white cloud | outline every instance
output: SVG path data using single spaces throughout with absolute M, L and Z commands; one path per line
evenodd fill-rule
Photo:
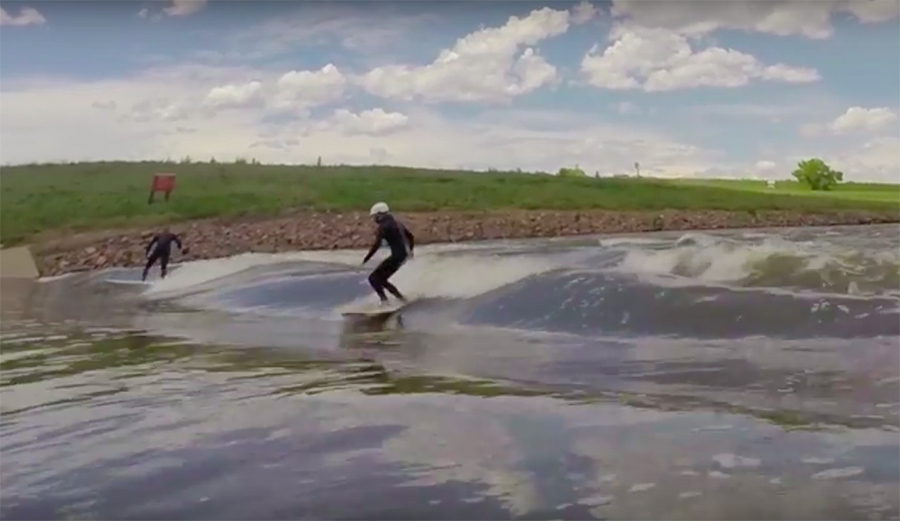
M 263 114 L 274 112 L 290 112 L 297 116 L 303 116 L 309 109 L 341 100 L 347 80 L 338 68 L 330 63 L 317 70 L 292 70 L 280 75 L 267 71 L 241 68 L 192 65 L 152 69 L 143 74 L 148 84 L 165 84 L 172 95 L 155 94 L 136 99 L 129 103 L 119 103 L 123 106 L 131 106 L 131 112 L 121 117 L 142 121 L 157 120 L 174 121 L 195 118 L 215 118 L 225 109 L 264 109 Z M 248 76 L 258 78 L 251 81 L 236 83 L 227 80 Z M 146 89 L 136 89 L 135 93 L 146 94 Z
M 596 87 L 615 90 L 638 89 L 651 92 L 701 87 L 737 87 L 745 85 L 754 80 L 778 81 L 792 83 L 803 83 L 819 80 L 819 75 L 814 69 L 794 67 L 783 64 L 766 66 L 750 55 L 730 49 L 711 47 L 695 52 L 686 37 L 665 29 L 631 28 L 619 26 L 610 31 L 609 38 L 613 43 L 600 54 L 596 45 L 582 58 L 581 69 L 589 84 Z
M 172 122 L 186 120 L 192 115 L 198 116 L 198 112 L 191 109 L 191 105 L 181 102 L 175 102 L 168 98 L 164 97 L 154 97 L 143 99 L 131 104 L 130 111 L 120 116 L 120 121 L 124 121 L 129 120 L 141 122 L 154 122 L 158 121 L 167 122 Z
M 822 157 L 835 168 L 844 172 L 844 181 L 855 181 L 876 180 L 895 183 L 900 182 L 900 137 L 896 136 L 874 138 L 849 151 L 824 153 Z
M 92 102 L 91 106 L 98 109 L 103 110 L 115 110 L 117 107 L 117 102 L 110 100 L 105 101 L 96 101 Z
M 586 23 L 595 17 L 599 10 L 591 3 L 586 1 L 583 1 L 572 8 L 571 23 L 578 25 Z
M 808 123 L 801 126 L 800 132 L 804 137 L 818 138 L 807 143 L 808 149 L 787 159 L 784 166 L 785 171 L 792 170 L 797 161 L 811 157 L 820 157 L 835 168 L 844 172 L 846 181 L 859 181 L 900 182 L 900 131 L 896 123 L 898 119 L 896 112 L 888 107 L 868 108 L 853 106 L 829 123 Z
M 262 83 L 258 81 L 253 81 L 243 84 L 235 84 L 216 87 L 212 88 L 206 96 L 204 100 L 205 105 L 215 108 L 240 108 L 260 105 L 264 102 L 263 89 Z
M 13 16 L 9 14 L 2 8 L 0 8 L 0 26 L 18 26 L 41 25 L 47 22 L 42 14 L 33 8 L 25 6 L 20 8 L 18 16 Z
M 402 8 L 403 3 L 367 2 L 364 7 L 347 2 L 299 2 L 296 11 L 284 13 L 278 17 L 253 24 L 235 34 L 228 46 L 204 53 L 204 59 L 237 60 L 243 62 L 291 52 L 303 46 L 330 44 L 338 44 L 342 47 L 359 53 L 378 54 L 391 45 L 403 42 L 403 36 L 413 29 L 425 23 L 438 23 L 433 14 L 411 14 Z
M 361 134 L 374 135 L 385 134 L 409 126 L 409 118 L 404 114 L 397 112 L 385 112 L 381 107 L 356 113 L 343 109 L 336 110 L 332 118 L 328 123 L 334 129 L 349 134 Z
M 753 69 L 752 75 L 758 74 L 763 80 L 774 81 L 780 81 L 786 83 L 811 83 L 819 81 L 821 77 L 815 68 L 791 66 L 779 63 L 774 65 L 762 67 L 757 60 L 753 58 L 754 65 L 750 67 Z
M 805 123 L 800 126 L 799 132 L 801 136 L 809 138 L 819 137 L 823 134 L 825 130 L 823 126 L 818 124 L 812 123 Z
M 790 173 L 795 169 L 798 162 L 814 157 L 820 158 L 835 169 L 842 171 L 846 182 L 881 182 L 896 183 L 900 182 L 900 136 L 876 136 L 857 143 L 847 144 L 843 142 L 829 143 L 816 142 L 804 150 L 798 150 L 777 162 L 777 178 L 790 178 Z
M 768 172 L 773 171 L 777 167 L 776 163 L 771 161 L 765 160 L 761 160 L 756 162 L 754 166 L 757 171 L 764 172 Z
M 842 115 L 836 118 L 830 126 L 832 131 L 840 134 L 853 132 L 866 131 L 870 132 L 880 130 L 897 121 L 897 114 L 892 110 L 886 107 L 872 108 L 866 108 L 855 106 L 850 108 Z
M 810 119 L 820 115 L 836 103 L 834 99 L 827 95 L 805 93 L 801 96 L 790 96 L 773 100 L 765 103 L 746 102 L 742 103 L 712 103 L 696 105 L 686 105 L 679 111 L 689 114 L 702 114 L 723 117 L 761 120 L 771 122 L 780 122 L 786 119 L 792 119 L 801 118 Z
M 411 113 L 408 126 L 387 136 L 341 135 L 339 128 L 303 136 L 303 143 L 320 152 L 329 162 L 370 163 L 374 161 L 409 166 L 483 169 L 487 168 L 556 171 L 560 166 L 578 164 L 587 171 L 608 174 L 633 171 L 633 162 L 640 159 L 644 172 L 660 174 L 690 173 L 712 160 L 707 153 L 695 147 L 681 143 L 649 130 L 639 130 L 620 125 L 599 125 L 589 117 L 563 112 L 531 112 L 507 110 L 486 113 L 467 121 L 448 120 L 433 112 L 419 109 Z M 297 135 L 299 131 L 289 131 L 287 135 Z
M 198 157 L 211 148 L 226 147 L 243 150 L 255 139 L 257 114 L 253 111 L 234 111 L 216 114 L 200 103 L 213 85 L 226 84 L 228 78 L 252 76 L 255 72 L 239 68 L 219 69 L 193 65 L 148 70 L 134 77 L 89 81 L 43 79 L 38 81 L 6 80 L 3 86 L 3 113 L 0 119 L 0 161 L 7 163 L 114 159 L 137 160 L 144 158 L 179 158 L 185 155 Z M 197 149 L 185 152 L 185 145 Z
M 141 8 L 136 15 L 141 18 L 147 19 L 152 22 L 158 22 L 166 16 L 171 17 L 186 17 L 194 14 L 202 10 L 207 3 L 207 0 L 167 0 L 167 5 L 160 11 L 152 11 L 146 7 Z
M 635 104 L 629 101 L 625 101 L 619 103 L 614 106 L 616 110 L 619 114 L 635 114 L 640 112 L 639 107 Z
M 274 107 L 303 111 L 315 106 L 339 100 L 343 95 L 347 80 L 337 67 L 329 63 L 317 71 L 296 70 L 285 73 L 277 81 L 277 93 L 273 101 Z
M 761 160 L 749 165 L 726 165 L 716 166 L 697 173 L 697 177 L 706 178 L 735 178 L 759 180 L 772 180 L 783 179 L 787 176 L 785 168 L 774 161 L 766 160 Z
M 894 18 L 900 17 L 900 3 L 895 0 L 870 0 L 866 1 L 854 1 L 846 2 L 845 11 L 851 13 L 864 23 L 876 23 L 890 20 Z
M 554 111 L 540 112 L 509 109 L 485 112 L 466 120 L 447 119 L 436 112 L 412 107 L 403 113 L 378 108 L 356 112 L 340 108 L 322 120 L 299 117 L 282 124 L 261 119 L 259 110 L 234 110 L 210 113 L 198 102 L 210 94 L 210 84 L 229 85 L 220 79 L 251 76 L 262 77 L 260 71 L 183 68 L 151 71 L 135 78 L 94 82 L 46 82 L 4 88 L 4 113 L 0 123 L 0 140 L 3 144 L 0 160 L 5 164 L 38 161 L 120 159 L 132 160 L 192 157 L 196 159 L 254 157 L 264 162 L 313 163 L 320 154 L 327 164 L 390 164 L 424 167 L 485 169 L 489 168 L 555 171 L 561 166 L 578 164 L 590 173 L 597 171 L 602 175 L 633 172 L 633 163 L 639 160 L 643 174 L 661 176 L 697 176 L 714 172 L 745 176 L 751 174 L 766 178 L 785 178 L 792 167 L 791 159 L 779 162 L 771 156 L 755 164 L 731 163 L 721 154 L 672 138 L 654 129 L 598 121 L 594 115 Z M 820 156 L 855 180 L 896 180 L 900 167 L 900 140 L 896 137 L 880 137 L 856 147 L 842 150 L 827 145 L 802 157 Z
M 887 107 L 867 108 L 855 106 L 849 108 L 842 114 L 829 123 L 817 122 L 808 122 L 800 125 L 799 132 L 802 137 L 815 138 L 827 135 L 871 134 L 891 128 L 897 135 L 900 131 L 895 123 L 899 119 L 895 111 Z
M 688 0 L 657 2 L 647 2 L 640 0 L 613 0 L 612 15 L 626 19 L 628 24 L 646 27 L 669 29 L 684 34 L 707 34 L 719 29 L 732 29 L 753 31 L 783 36 L 792 35 L 801 35 L 808 38 L 823 39 L 830 37 L 835 32 L 830 20 L 835 14 L 850 13 L 863 23 L 881 22 L 896 18 L 900 12 L 900 4 L 895 0 L 769 0 L 765 1 L 735 0 L 720 1 Z
M 168 6 L 162 10 L 166 15 L 176 17 L 182 17 L 191 15 L 202 10 L 208 0 L 170 0 L 171 5 Z
M 568 30 L 571 15 L 569 11 L 546 8 L 533 11 L 523 19 L 512 15 L 504 26 L 479 30 L 459 39 L 452 48 L 443 50 L 432 64 L 419 67 L 392 65 L 376 68 L 359 78 L 358 83 L 370 93 L 381 97 L 404 100 L 420 99 L 424 101 L 501 101 L 530 92 L 556 81 L 557 69 L 539 56 L 532 46 L 546 39 L 563 34 Z M 586 16 L 584 7 L 578 9 L 578 21 L 583 21 Z
M 447 118 L 427 105 L 401 104 L 361 110 L 343 102 L 354 85 L 384 97 L 409 101 L 510 101 L 516 96 L 558 83 L 559 72 L 535 50 L 541 42 L 567 32 L 571 25 L 588 23 L 598 12 L 586 2 L 567 11 L 545 8 L 509 20 L 503 26 L 479 30 L 462 38 L 430 64 L 421 67 L 389 65 L 358 76 L 331 63 L 317 70 L 277 70 L 246 67 L 211 67 L 196 63 L 153 68 L 131 77 L 98 81 L 44 80 L 23 85 L 19 78 L 3 79 L 2 163 L 56 160 L 103 159 L 218 158 L 253 157 L 266 162 L 313 163 L 320 154 L 326 163 L 377 163 L 446 168 L 489 168 L 555 171 L 561 166 L 578 164 L 592 174 L 632 173 L 635 160 L 645 175 L 695 175 L 718 171 L 731 175 L 786 176 L 790 165 L 776 159 L 785 151 L 753 144 L 763 161 L 732 162 L 721 152 L 699 148 L 681 133 L 668 135 L 635 116 L 604 122 L 593 109 L 582 114 L 507 109 L 480 113 L 462 120 Z M 719 47 L 691 48 L 704 39 L 685 35 L 705 32 L 707 25 L 678 31 L 617 25 L 606 52 L 585 55 L 586 73 L 595 86 L 658 91 L 704 86 L 738 86 L 754 81 L 805 82 L 818 79 L 816 71 L 783 64 L 765 65 L 751 55 Z M 776 94 L 781 106 L 736 105 L 699 107 L 711 113 L 753 116 L 773 122 L 780 117 L 794 117 L 791 127 L 809 120 L 808 130 L 823 133 L 886 129 L 897 120 L 893 110 L 853 108 L 833 122 L 827 121 L 848 106 L 808 98 L 804 88 L 804 98 L 795 104 Z M 881 137 L 845 150 L 812 141 L 807 144 L 824 147 L 822 157 L 845 170 L 851 179 L 896 179 L 900 166 L 898 139 Z M 273 38 L 253 48 L 253 52 L 279 52 L 281 43 L 328 37 L 347 48 L 377 46 L 394 40 L 396 25 L 354 36 L 350 28 L 366 29 L 366 20 L 360 16 L 351 23 L 330 18 L 317 21 L 317 37 L 299 30 L 295 40 L 284 25 L 283 40 Z M 653 113 L 653 109 L 634 97 L 631 101 L 601 100 L 599 106 L 630 115 Z M 793 12 L 784 7 L 754 21 L 729 23 L 781 30 L 773 13 Z M 859 10 L 872 19 L 888 15 L 883 3 L 877 9 Z M 311 108 L 333 105 L 321 119 Z M 815 22 L 797 29 L 814 35 Z M 673 123 L 659 116 L 652 124 Z M 714 12 L 719 3 L 704 2 Z
M 261 118 L 265 114 L 253 109 L 212 112 L 200 102 L 210 94 L 210 85 L 230 85 L 220 79 L 247 76 L 263 77 L 260 71 L 185 69 L 156 70 L 128 79 L 82 82 L 60 81 L 4 88 L 4 113 L 0 123 L 0 140 L 3 144 L 1 160 L 4 164 L 40 161 L 180 158 L 188 155 L 194 159 L 252 157 L 268 162 L 313 163 L 320 154 L 326 163 L 380 163 L 427 167 L 460 168 L 498 168 L 555 171 L 561 166 L 578 163 L 588 171 L 606 174 L 631 171 L 634 161 L 641 161 L 643 172 L 660 174 L 693 173 L 714 163 L 712 154 L 654 131 L 602 123 L 588 115 L 555 112 L 533 113 L 511 110 L 486 113 L 467 120 L 446 119 L 438 113 L 414 107 L 404 113 L 377 108 L 356 113 L 341 109 L 320 120 L 301 115 L 285 122 Z

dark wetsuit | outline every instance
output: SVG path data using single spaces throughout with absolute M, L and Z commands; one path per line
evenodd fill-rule
M 391 255 L 380 264 L 368 277 L 369 282 L 378 295 L 382 302 L 388 300 L 383 290 L 387 289 L 392 295 L 403 301 L 405 298 L 388 280 L 403 264 L 414 249 L 414 236 L 390 214 L 386 214 L 377 218 L 378 226 L 375 242 L 363 260 L 364 265 L 379 248 L 383 240 L 387 242 L 391 250 Z
M 146 252 L 149 256 L 142 275 L 142 280 L 145 280 L 152 265 L 158 260 L 160 261 L 161 277 L 165 278 L 171 250 L 171 244 L 174 242 L 181 251 L 182 244 L 178 236 L 169 232 L 163 232 L 156 235 L 147 246 Z M 153 248 L 152 254 L 149 252 Z

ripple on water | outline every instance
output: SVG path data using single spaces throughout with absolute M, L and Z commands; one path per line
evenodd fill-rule
M 0 455 L 4 464 L 0 518 L 293 518 L 299 515 L 333 518 L 671 518 L 897 518 L 900 477 L 896 430 L 895 338 L 854 337 L 867 321 L 885 320 L 859 295 L 829 304 L 782 295 L 773 300 L 752 288 L 739 297 L 720 284 L 652 285 L 604 275 L 605 284 L 593 287 L 597 266 L 623 259 L 582 245 L 575 252 L 558 245 L 554 259 L 589 264 L 583 272 L 545 271 L 471 300 L 436 300 L 404 315 L 403 326 L 352 329 L 331 318 L 245 316 L 219 311 L 178 308 L 185 302 L 130 303 L 116 300 L 115 321 L 87 327 L 75 321 L 4 323 L 0 340 Z M 703 241 L 714 241 L 734 260 L 742 247 L 698 236 L 651 245 L 691 257 L 677 270 L 727 276 L 724 264 L 702 268 Z M 830 321 L 832 338 L 778 338 L 777 331 L 748 313 L 747 302 L 778 315 L 785 332 L 796 333 L 798 325 Z M 523 289 L 544 276 L 568 286 L 550 308 Z M 765 260 L 752 284 L 772 283 L 813 245 L 801 245 L 793 260 Z M 282 265 L 277 278 L 294 289 L 277 293 L 284 300 L 310 296 Z M 75 298 L 77 317 L 88 315 L 90 298 L 102 304 L 108 296 Z M 795 282 L 812 287 L 823 282 L 797 268 Z M 573 331 L 528 331 L 540 324 L 578 326 Z M 832 265 L 833 288 L 846 283 L 844 267 Z M 539 264 L 504 260 L 522 273 Z M 736 326 L 718 322 L 716 313 L 741 318 Z M 247 286 L 266 270 L 234 279 Z M 753 252 L 783 245 L 771 240 Z M 667 327 L 681 338 L 656 335 Z M 73 276 L 44 286 L 77 282 Z M 548 282 L 545 298 L 560 289 Z M 444 266 L 459 262 L 442 253 Z

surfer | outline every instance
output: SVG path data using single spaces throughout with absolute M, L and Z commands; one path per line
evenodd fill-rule
M 155 235 L 146 248 L 145 254 L 147 261 L 142 274 L 142 281 L 145 281 L 149 271 L 153 264 L 159 259 L 162 279 L 166 278 L 167 268 L 171 252 L 171 246 L 173 242 L 177 245 L 179 250 L 183 253 L 187 253 L 187 250 L 183 249 L 180 238 L 175 234 L 171 233 L 166 226 L 163 231 Z M 153 250 L 151 254 L 151 247 Z
M 398 221 L 390 214 L 387 204 L 383 202 L 377 202 L 371 207 L 370 215 L 378 226 L 375 241 L 362 262 L 364 266 L 381 245 L 382 241 L 386 241 L 391 250 L 391 255 L 379 264 L 368 277 L 368 281 L 380 298 L 382 305 L 388 301 L 384 291 L 385 289 L 402 302 L 407 302 L 406 298 L 387 280 L 413 255 L 414 243 L 414 237 L 404 225 Z

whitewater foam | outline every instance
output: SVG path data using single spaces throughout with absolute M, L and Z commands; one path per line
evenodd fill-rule
M 641 246 L 644 245 L 659 245 L 669 243 L 669 239 L 646 237 L 622 236 L 624 237 L 608 237 L 598 239 L 598 245 L 605 247 Z
M 523 255 L 497 250 L 497 244 L 489 242 L 424 245 L 416 249 L 416 255 L 391 279 L 409 296 L 415 298 L 469 298 L 554 269 L 599 271 L 635 275 L 645 282 L 664 286 L 705 285 L 737 290 L 783 292 L 813 296 L 839 296 L 847 298 L 896 297 L 900 276 L 900 252 L 893 250 L 849 247 L 826 241 L 792 241 L 772 234 L 750 242 L 690 231 L 676 238 L 622 237 L 601 241 L 599 246 L 552 252 L 531 252 Z M 364 249 L 304 251 L 274 254 L 250 253 L 224 258 L 184 263 L 166 279 L 153 282 L 142 294 L 149 299 L 178 297 L 204 288 L 229 285 L 239 273 L 261 266 L 267 277 L 272 269 L 264 266 L 285 263 L 293 273 L 302 268 L 294 263 L 311 263 L 332 265 L 359 270 L 360 284 L 366 285 L 366 276 L 388 253 L 383 249 L 365 266 L 361 266 Z M 598 252 L 616 253 L 608 262 L 597 262 Z M 366 290 L 367 298 L 375 296 Z
M 780 237 L 769 236 L 753 243 L 744 243 L 697 233 L 688 233 L 679 238 L 670 249 L 629 248 L 614 271 L 631 274 L 674 277 L 695 282 L 752 287 L 789 288 L 829 292 L 848 295 L 895 295 L 897 283 L 900 278 L 900 254 L 896 251 L 868 251 L 839 247 L 833 244 L 810 241 L 790 241 Z
M 38 278 L 37 281 L 39 283 L 47 283 L 62 280 L 70 277 L 76 274 L 73 272 L 68 273 L 64 273 L 59 275 L 51 276 L 46 276 Z
M 256 266 L 287 261 L 291 254 L 270 254 L 246 253 L 230 257 L 186 262 L 164 279 L 160 279 L 153 282 L 143 295 L 147 297 L 170 297 L 203 284 L 226 277 Z
M 436 258 L 425 257 L 411 261 L 408 270 L 398 273 L 396 281 L 409 289 L 410 293 L 419 297 L 435 297 L 466 298 L 485 293 L 531 276 L 546 272 L 555 268 L 556 264 L 546 257 L 532 257 L 522 258 L 503 256 L 484 256 L 465 255 L 457 257 Z
M 407 297 L 415 299 L 436 298 L 461 299 L 474 297 L 525 279 L 557 268 L 559 264 L 550 257 L 544 256 L 517 257 L 498 255 L 481 255 L 464 253 L 452 256 L 418 255 L 406 263 L 391 280 Z M 363 305 L 376 299 L 373 293 L 347 303 L 347 306 Z M 367 283 L 364 277 L 360 283 Z
M 556 266 L 545 257 L 521 257 L 477 254 L 473 252 L 492 248 L 487 244 L 438 244 L 418 247 L 415 254 L 391 280 L 410 296 L 416 298 L 442 297 L 447 298 L 465 298 L 489 291 L 531 275 L 539 274 Z M 283 263 L 316 263 L 355 267 L 368 273 L 388 255 L 383 250 L 374 256 L 365 267 L 360 266 L 365 250 L 316 250 L 273 254 L 249 253 L 223 258 L 187 262 L 165 279 L 154 281 L 142 295 L 148 298 L 172 298 L 194 291 L 203 286 L 235 275 L 252 268 Z M 364 274 L 360 283 L 367 283 Z M 443 253 L 454 253 L 450 257 Z

